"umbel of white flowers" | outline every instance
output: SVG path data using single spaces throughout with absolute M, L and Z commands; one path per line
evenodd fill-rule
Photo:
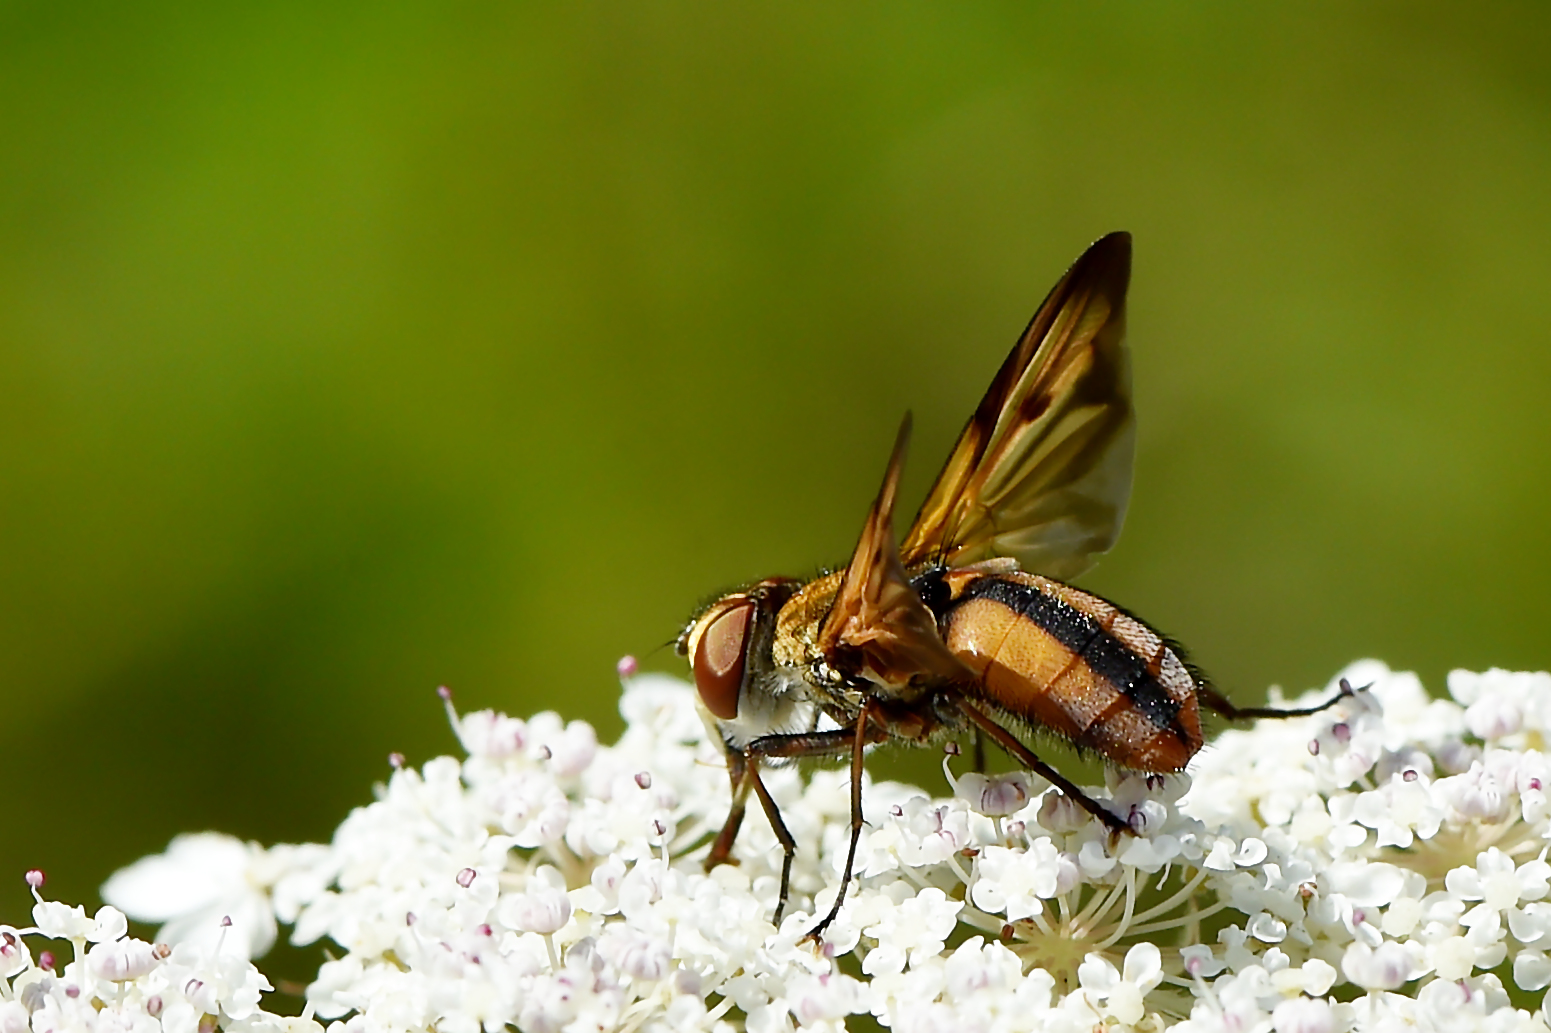
M 1088 815 L 1035 777 L 960 774 L 945 760 L 951 797 L 889 782 L 865 786 L 866 820 L 853 892 L 819 948 L 802 939 L 837 890 L 848 827 L 848 776 L 832 770 L 769 772 L 768 784 L 799 844 L 789 916 L 771 926 L 782 853 L 763 819 L 748 820 L 730 865 L 705 873 L 700 862 L 729 805 L 724 763 L 682 682 L 623 669 L 625 733 L 614 746 L 600 746 L 590 726 L 545 712 L 524 721 L 485 711 L 451 715 L 466 755 L 396 768 L 372 804 L 350 813 L 329 843 L 264 847 L 212 833 L 185 836 L 112 877 L 96 916 L 43 898 L 41 873 L 28 873 L 38 900 L 29 928 L 0 927 L 0 1033 L 61 1031 L 319 1033 L 611 1030 L 843 1030 L 847 1015 L 867 1013 L 896 1031 L 1332 1033 L 1350 1030 L 1547 1030 L 1545 988 L 1551 983 L 1546 734 L 1551 727 L 1551 675 L 1453 672 L 1447 700 L 1431 700 L 1415 677 L 1363 661 L 1341 675 L 1370 689 L 1317 716 L 1222 733 L 1183 777 L 1114 776 L 1092 792 L 1129 817 L 1140 835 L 1113 842 Z M 329 942 L 300 1017 L 279 1017 L 260 1006 L 269 983 L 251 962 L 272 944 L 282 923 L 294 943 Z M 164 923 L 155 944 L 127 937 L 126 916 Z

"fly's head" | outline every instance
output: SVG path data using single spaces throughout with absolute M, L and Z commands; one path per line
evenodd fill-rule
M 759 726 L 769 723 L 764 717 L 773 707 L 780 683 L 771 649 L 781 609 L 800 587 L 799 581 L 773 577 L 721 597 L 695 616 L 677 639 L 676 651 L 689 661 L 700 701 L 706 712 L 724 726 L 749 725 L 752 735 L 763 734 Z

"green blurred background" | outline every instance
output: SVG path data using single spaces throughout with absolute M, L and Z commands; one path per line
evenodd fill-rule
M 107 873 L 185 830 L 212 827 L 267 841 L 325 838 L 400 750 L 417 760 L 453 747 L 432 690 L 449 683 L 464 707 L 557 708 L 617 732 L 615 658 L 653 652 L 706 594 L 752 576 L 806 572 L 847 557 L 903 409 L 917 413 L 910 509 L 1036 302 L 1090 239 L 1122 227 L 1137 238 L 1130 324 L 1141 435 L 1129 529 L 1110 558 L 1084 581 L 1171 632 L 1240 700 L 1318 684 L 1359 655 L 1418 670 L 1436 691 L 1451 666 L 1546 668 L 1551 358 L 1551 63 L 1547 5 L 704 4 L 3 5 L 0 14 L 0 668 L 7 817 L 0 839 L 0 917 L 24 919 L 23 868 L 47 868 L 57 895 L 90 902 Z

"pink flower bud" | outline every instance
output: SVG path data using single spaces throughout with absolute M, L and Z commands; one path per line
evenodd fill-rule
M 502 903 L 502 919 L 512 927 L 522 931 L 549 935 L 564 927 L 571 915 L 572 907 L 567 895 L 562 891 L 543 886 L 535 886 L 528 892 L 514 895 Z
M 660 980 L 668 974 L 671 968 L 671 953 L 668 943 L 640 931 L 621 926 L 615 926 L 610 928 L 598 942 L 598 952 L 605 960 L 630 977 L 643 980 Z
M 131 938 L 96 943 L 87 954 L 86 961 L 88 970 L 97 978 L 110 982 L 123 982 L 135 980 L 149 973 L 161 961 L 151 944 Z
M 1494 692 L 1483 696 L 1467 708 L 1464 717 L 1465 726 L 1480 739 L 1489 740 L 1504 737 L 1518 732 L 1523 726 L 1523 712 L 1518 703 L 1502 692 Z
M 973 773 L 962 776 L 955 785 L 955 795 L 966 801 L 973 810 L 986 816 L 1004 816 L 1022 809 L 1030 800 L 1030 788 L 1027 774 L 1020 772 L 988 777 Z
M 1065 834 L 1073 832 L 1085 826 L 1091 818 L 1082 806 L 1061 792 L 1052 791 L 1045 794 L 1038 811 L 1038 823 L 1044 828 L 1056 834 Z
M 1334 1028 L 1334 1017 L 1329 1004 L 1324 1000 L 1305 997 L 1296 997 L 1279 1002 L 1272 1013 L 1272 1023 L 1275 1033 L 1331 1033 Z

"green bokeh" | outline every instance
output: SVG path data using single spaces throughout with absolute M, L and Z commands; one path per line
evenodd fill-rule
M 1551 396 L 1551 9 L 1543 5 L 704 4 L 0 5 L 0 683 L 7 818 L 0 840 L 0 918 L 24 918 L 23 868 L 47 868 L 58 896 L 90 902 L 106 874 L 182 830 L 212 827 L 267 841 L 324 838 L 401 750 L 417 761 L 452 746 L 432 689 L 449 683 L 464 706 L 562 710 L 616 732 L 614 659 L 629 651 L 676 670 L 662 644 L 707 593 L 753 576 L 809 571 L 847 556 L 903 409 L 918 417 L 908 494 L 916 498 L 1038 299 L 1090 239 L 1122 227 L 1137 238 L 1131 319 L 1141 443 L 1129 530 L 1087 584 L 1172 632 L 1240 700 L 1314 685 L 1362 654 L 1419 670 L 1435 690 L 1451 666 L 1546 667 Z

